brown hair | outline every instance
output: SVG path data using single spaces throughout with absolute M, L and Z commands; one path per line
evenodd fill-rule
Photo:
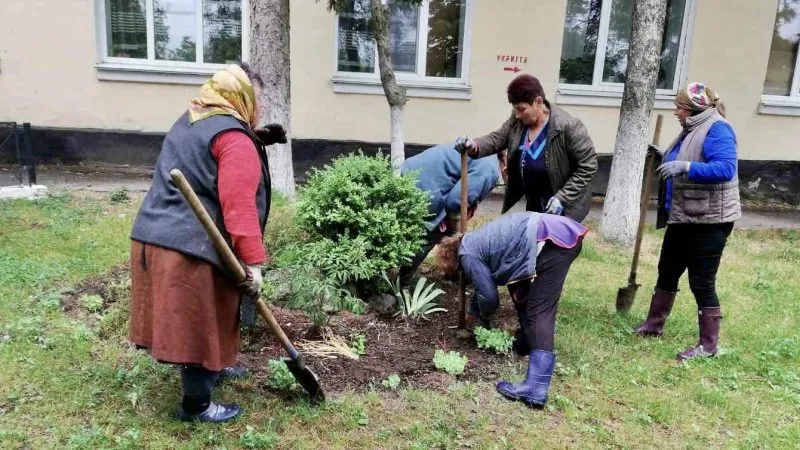
M 508 101 L 512 104 L 523 103 L 533 104 L 536 98 L 541 96 L 544 101 L 546 99 L 544 91 L 541 84 L 537 78 L 531 75 L 524 74 L 517 77 L 508 85 L 507 90 Z
M 463 233 L 457 233 L 452 236 L 443 238 L 437 247 L 437 261 L 440 268 L 446 276 L 457 276 L 459 268 L 458 255 L 458 251 L 463 237 Z

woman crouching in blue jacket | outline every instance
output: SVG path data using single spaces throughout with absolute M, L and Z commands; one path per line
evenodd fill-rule
M 487 328 L 499 306 L 498 286 L 507 285 L 516 309 L 522 334 L 515 348 L 518 353 L 529 355 L 529 365 L 526 379 L 517 385 L 503 380 L 497 386 L 497 391 L 509 399 L 522 401 L 531 406 L 542 406 L 546 403 L 549 386 L 556 359 L 553 349 L 554 332 L 557 306 L 569 268 L 581 251 L 583 236 L 589 231 L 585 226 L 567 217 L 531 212 L 521 212 L 505 215 L 465 235 L 458 234 L 442 240 L 437 255 L 440 266 L 447 275 L 457 275 L 459 266 L 475 291 L 468 313 Z

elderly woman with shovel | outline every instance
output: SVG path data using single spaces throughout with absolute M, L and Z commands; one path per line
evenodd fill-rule
M 445 238 L 439 246 L 438 259 L 441 269 L 448 274 L 457 274 L 460 267 L 467 281 L 473 284 L 476 294 L 470 307 L 470 314 L 479 318 L 482 323 L 489 324 L 499 306 L 498 285 L 507 285 L 517 312 L 520 328 L 524 331 L 516 348 L 517 353 L 530 355 L 526 379 L 517 385 L 503 380 L 496 387 L 498 392 L 510 399 L 522 401 L 531 406 L 543 406 L 546 402 L 551 377 L 555 366 L 554 335 L 557 306 L 569 268 L 581 251 L 583 236 L 589 231 L 585 226 L 567 217 L 529 212 L 506 214 L 473 232 Z
M 192 100 L 187 112 L 181 115 L 166 136 L 154 170 L 153 183 L 140 208 L 132 228 L 131 267 L 132 291 L 129 338 L 137 347 L 150 349 L 153 358 L 161 362 L 180 365 L 183 390 L 179 419 L 186 421 L 224 422 L 239 415 L 242 409 L 236 404 L 219 404 L 211 401 L 212 389 L 222 376 L 237 376 L 242 371 L 233 368 L 239 348 L 239 310 L 242 291 L 259 292 L 262 279 L 260 266 L 267 258 L 263 244 L 263 233 L 270 206 L 270 180 L 264 146 L 286 141 L 285 130 L 279 125 L 270 125 L 257 136 L 254 130 L 259 122 L 259 108 L 256 100 L 260 79 L 246 64 L 226 66 L 202 86 L 199 97 Z M 194 213 L 170 179 L 170 172 L 175 167 L 183 172 L 218 227 L 223 229 L 237 256 L 247 267 L 247 280 L 240 286 L 228 277 L 229 272 Z
M 699 342 L 677 355 L 679 361 L 716 355 L 722 313 L 715 287 L 716 276 L 727 239 L 741 213 L 737 172 L 737 140 L 730 123 L 726 120 L 723 103 L 715 92 L 701 83 L 691 83 L 677 94 L 675 115 L 684 129 L 667 149 L 663 164 L 656 169 L 663 179 L 659 197 L 659 227 L 666 226 L 658 268 L 658 278 L 646 321 L 634 330 L 636 334 L 644 336 L 661 336 L 676 297 L 680 276 L 688 270 L 689 284 L 698 306 Z

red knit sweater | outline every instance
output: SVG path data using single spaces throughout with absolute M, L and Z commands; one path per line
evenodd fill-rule
M 263 242 L 263 237 L 260 227 L 255 199 L 257 190 L 261 179 L 261 163 L 253 141 L 243 131 L 229 130 L 218 135 L 212 143 L 211 151 L 218 165 L 218 191 L 225 227 L 232 239 L 233 251 L 247 265 L 263 264 L 267 259 L 267 254 Z

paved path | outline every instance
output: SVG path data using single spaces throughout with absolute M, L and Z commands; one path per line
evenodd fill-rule
M 132 193 L 145 193 L 150 185 L 150 171 L 148 167 L 136 166 L 124 166 L 100 164 L 88 164 L 72 166 L 44 166 L 37 168 L 38 183 L 46 186 L 52 191 L 57 192 L 61 190 L 80 191 L 95 195 L 104 196 L 111 192 L 125 187 Z M 737 223 L 737 228 L 761 229 L 768 228 L 789 228 L 800 229 L 800 208 L 795 210 L 771 211 L 745 211 L 742 218 Z M 498 188 L 478 208 L 478 214 L 499 214 L 502 206 L 502 194 Z M 11 169 L 7 166 L 0 166 L 0 187 L 15 184 Z M 602 213 L 602 204 L 594 203 L 587 220 L 600 220 Z M 648 222 L 655 223 L 655 208 L 648 212 Z M 524 202 L 519 202 L 511 211 L 520 211 L 524 209 Z

